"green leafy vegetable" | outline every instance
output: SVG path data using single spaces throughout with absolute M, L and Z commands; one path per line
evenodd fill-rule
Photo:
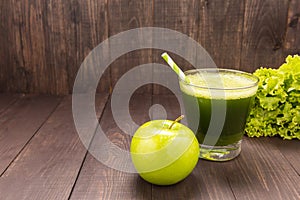
M 261 68 L 255 71 L 254 73 L 259 79 L 258 89 L 253 108 L 250 113 L 246 127 L 246 134 L 251 137 L 270 136 L 278 135 L 286 139 L 298 138 L 300 141 L 300 56 L 295 55 L 293 56 L 288 56 L 285 63 L 277 69 L 265 68 Z

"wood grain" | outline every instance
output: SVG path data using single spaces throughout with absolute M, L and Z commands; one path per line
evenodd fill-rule
M 193 0 L 189 1 L 171 0 L 136 1 L 128 0 L 105 0 L 101 1 L 93 0 L 82 1 L 74 0 L 67 1 L 57 0 L 46 1 L 38 0 L 34 1 L 28 0 L 20 1 L 8 0 L 0 2 L 0 42 L 2 46 L 0 50 L 0 92 L 39 93 L 61 95 L 71 93 L 77 72 L 84 59 L 98 44 L 112 36 L 124 31 L 140 27 L 160 27 L 172 29 L 183 33 L 200 43 L 211 55 L 218 67 L 233 68 L 251 72 L 262 66 L 276 68 L 282 64 L 287 54 L 300 54 L 299 23 L 299 0 L 260 0 L 256 1 L 246 0 L 227 0 L 223 1 L 213 0 Z M 111 92 L 120 77 L 134 67 L 144 63 L 155 62 L 164 63 L 159 56 L 163 50 L 147 49 L 130 52 L 117 59 L 104 73 L 99 83 L 97 91 Z M 182 58 L 175 54 L 171 54 L 178 63 L 184 70 L 194 68 L 185 60 L 190 58 L 195 49 L 182 45 L 186 50 L 186 57 Z M 171 93 L 166 89 L 159 86 L 148 85 L 143 92 L 152 92 L 156 94 Z M 90 69 L 83 74 L 90 78 L 95 78 L 95 71 L 100 68 L 92 64 Z M 102 52 L 108 57 L 114 52 L 113 48 L 108 48 L 106 52 Z M 132 40 L 124 42 L 134 43 L 140 38 L 134 35 Z M 123 42 L 119 47 L 125 46 Z M 201 66 L 202 62 L 196 65 Z
M 56 107 L 60 100 L 61 99 L 54 97 L 50 97 L 40 96 L 38 97 L 23 97 L 18 100 L 14 105 L 7 108 L 5 112 L 1 113 L 0 118 L 0 156 L 1 160 L 0 165 L 0 174 L 2 174 L 10 164 L 25 146 L 27 143 L 35 134 L 51 114 Z
M 70 199 L 145 199 L 151 199 L 151 185 L 142 180 L 138 175 L 115 170 L 109 166 L 104 165 L 90 154 L 88 154 L 78 178 Z M 127 151 L 129 151 L 131 137 L 120 130 L 114 121 L 110 108 L 110 102 L 104 111 L 104 112 L 100 122 L 101 128 L 112 143 Z M 151 101 L 151 95 L 140 95 L 138 90 L 131 99 L 131 103 L 130 109 L 132 117 L 136 123 L 140 124 L 149 120 L 148 111 Z M 100 149 L 100 145 L 96 134 L 90 149 L 96 148 Z M 113 154 L 107 157 L 113 163 L 118 162 Z M 125 163 L 119 163 L 119 166 L 125 165 Z
M 3 112 L 10 106 L 15 102 L 17 101 L 19 95 L 4 94 L 0 94 L 0 115 Z
M 300 31 L 300 2 L 296 0 L 291 0 L 289 6 L 288 16 L 287 29 L 285 37 L 285 41 L 284 46 L 285 49 L 287 54 L 300 54 L 300 37 L 299 39 Z
M 224 162 L 215 162 L 200 160 L 191 174 L 183 181 L 175 185 L 162 187 L 149 184 L 137 175 L 115 170 L 101 163 L 85 150 L 76 133 L 72 116 L 71 105 L 71 97 L 65 97 L 62 102 L 56 97 L 38 96 L 27 96 L 19 99 L 0 114 L 0 168 L 17 148 L 15 144 L 23 140 L 27 143 L 16 154 L 2 174 L 0 180 L 0 189 L 1 199 L 130 199 L 249 199 L 293 199 L 298 200 L 300 196 L 299 155 L 299 140 L 286 141 L 279 138 L 252 138 L 244 137 L 241 155 L 232 161 Z M 132 118 L 139 125 L 152 118 L 162 118 L 156 107 L 149 110 L 152 104 L 160 104 L 164 106 L 168 118 L 173 119 L 180 115 L 179 106 L 174 95 L 152 95 L 140 94 L 138 90 L 131 98 L 129 107 Z M 101 126 L 112 143 L 128 151 L 131 137 L 123 133 L 115 123 L 112 114 L 107 94 L 102 93 L 95 99 L 96 117 L 100 117 Z M 89 149 L 102 149 L 97 144 L 96 137 Z M 50 116 L 46 117 L 54 108 L 60 101 L 61 103 Z M 109 156 L 110 161 L 116 161 L 113 156 Z M 0 97 L 0 104 L 7 101 Z M 34 135 L 28 142 L 27 135 Z M 8 150 L 3 150 L 7 147 L 13 147 Z
M 45 32 L 42 15 L 45 6 L 44 2 L 40 0 L 34 1 L 27 0 L 23 1 L 11 1 L 11 5 L 13 20 L 11 26 L 14 33 L 12 38 L 12 45 L 10 49 L 11 50 L 12 66 L 8 66 L 13 68 L 12 78 L 8 80 L 8 86 L 14 87 L 11 89 L 20 92 L 30 93 L 35 92 L 48 93 L 51 89 L 50 85 L 52 84 L 50 81 L 53 74 L 48 71 L 46 57 L 47 59 L 46 45 L 46 41 L 44 33 Z
M 236 161 L 234 167 L 235 170 L 229 175 L 228 173 L 228 180 L 237 199 L 295 199 L 295 200 L 300 198 L 300 189 L 297 184 L 300 180 L 300 177 L 297 173 L 277 148 L 275 142 L 276 138 L 246 138 L 246 136 L 242 144 L 242 153 Z M 297 152 L 299 153 L 295 147 L 292 149 Z
M 139 1 L 125 0 L 110 0 L 108 6 L 109 35 L 110 37 L 117 34 L 131 29 L 143 27 L 153 26 L 153 5 L 152 1 L 144 0 Z M 111 69 L 111 79 L 112 83 L 111 86 L 113 89 L 117 82 L 121 77 L 123 75 L 131 69 L 139 65 L 151 62 L 151 50 L 138 50 L 127 53 L 116 60 L 110 65 Z M 139 41 L 140 37 L 144 37 L 138 34 L 132 35 L 131 41 L 122 41 L 122 43 L 118 44 L 122 47 L 126 45 L 130 46 L 131 44 Z M 151 92 L 153 86 L 149 85 L 143 88 L 146 90 L 140 92 Z M 117 46 L 113 46 L 111 50 L 118 48 Z M 151 76 L 151 74 L 148 75 Z
M 67 57 L 69 49 L 68 49 L 66 44 L 68 40 L 66 32 L 68 28 L 66 24 L 66 12 L 68 3 L 64 2 L 50 1 L 48 3 L 43 5 L 41 12 L 43 32 L 45 44 L 44 48 L 45 54 L 45 73 L 41 76 L 39 78 L 42 83 L 44 79 L 48 82 L 47 90 L 51 90 L 45 93 L 62 95 L 68 93 L 69 91 L 67 66 L 69 65 Z M 41 51 L 43 49 L 37 49 L 37 51 Z M 43 91 L 38 91 L 38 93 L 43 93 Z M 53 86 L 49 87 L 50 83 Z M 35 23 L 33 20 L 31 23 Z
M 154 0 L 154 27 L 161 27 L 171 29 L 185 34 L 195 40 L 197 40 L 198 33 L 197 29 L 199 21 L 199 1 L 175 0 Z M 186 45 L 185 41 L 174 39 L 174 41 L 170 41 L 170 43 L 176 43 L 180 49 L 184 49 L 186 58 L 181 57 L 172 52 L 168 52 L 173 59 L 184 71 L 193 68 L 193 66 L 185 60 L 188 58 L 191 60 L 197 59 L 192 57 L 192 52 L 196 50 Z M 164 50 L 154 50 L 152 54 L 153 54 L 153 62 L 157 63 L 166 64 L 164 60 L 160 56 Z M 153 90 L 153 94 L 172 94 L 168 89 L 158 85 L 154 85 Z M 161 73 L 166 74 L 166 77 L 168 77 L 168 71 L 161 69 L 163 70 L 158 71 L 154 71 L 154 76 L 156 76 L 156 73 Z M 163 38 L 164 40 L 169 39 L 167 38 Z M 165 80 L 168 81 L 168 78 Z
M 2 42 L 7 45 L 6 52 L 2 52 L 7 63 L 2 63 L 3 67 L 3 72 L 9 76 L 5 77 L 1 72 L 6 85 L 6 91 L 30 93 L 65 94 L 68 92 L 66 68 L 67 64 L 65 59 L 66 51 L 65 47 L 64 22 L 63 14 L 64 10 L 64 4 L 56 4 L 52 1 L 47 4 L 42 1 L 16 1 L 12 0 L 7 1 L 5 13 L 6 14 L 5 25 L 2 30 L 4 37 L 3 39 L 7 40 Z
M 241 69 L 246 69 L 240 65 L 241 52 L 241 47 L 243 35 L 243 26 L 245 7 L 245 0 L 232 0 L 218 1 L 216 0 L 212 1 L 202 0 L 199 10 L 199 23 L 197 28 L 198 34 L 197 40 L 209 53 L 215 62 L 218 67 L 222 68 Z M 210 65 L 205 67 L 211 67 Z
M 293 141 L 288 140 L 284 140 L 280 138 L 275 138 L 274 141 L 281 153 L 287 160 L 290 164 L 295 170 L 298 174 L 300 177 L 300 155 L 299 157 L 300 151 L 300 141 L 298 140 L 291 140 Z
M 283 46 L 285 34 L 287 27 L 286 23 L 287 21 L 287 17 L 289 2 L 288 0 L 260 0 L 256 1 L 246 0 L 244 18 L 243 38 L 242 45 L 241 65 L 244 70 L 251 72 L 258 68 L 262 66 L 267 67 L 277 68 L 283 63 L 286 56 L 283 51 Z
M 66 97 L 46 122 L 18 156 L 11 165 L 1 177 L 0 188 L 1 196 L 5 197 L 5 199 L 67 199 L 71 191 L 86 153 L 86 150 L 83 146 L 76 132 L 73 122 L 70 97 Z M 95 102 L 97 111 L 101 113 L 107 99 L 107 95 L 102 95 L 101 98 L 97 98 Z M 37 108 L 36 107 L 35 112 L 41 112 L 41 109 Z
M 152 193 L 153 199 L 212 199 L 210 200 L 218 199 L 222 199 L 227 200 L 236 199 L 234 194 L 232 191 L 227 179 L 227 174 L 229 174 L 234 170 L 232 166 L 233 164 L 232 162 L 220 163 L 215 163 L 203 160 L 199 160 L 199 161 L 192 173 L 185 179 L 175 185 L 163 187 L 159 186 L 153 186 Z
M 71 21 L 71 30 L 68 34 L 71 40 L 69 44 L 72 52 L 70 59 L 74 59 L 75 61 L 74 66 L 69 66 L 68 69 L 70 93 L 71 93 L 76 75 L 79 68 L 89 53 L 103 41 L 108 38 L 108 12 L 107 7 L 108 1 L 106 0 L 101 1 L 93 0 L 89 0 L 87 1 L 72 1 L 71 8 L 72 10 L 69 16 L 68 16 Z M 99 83 L 98 92 L 110 92 L 110 68 L 102 75 L 102 78 Z M 99 68 L 98 63 L 90 63 L 88 70 L 84 71 L 84 76 L 88 79 L 96 79 L 99 77 L 95 77 L 96 72 Z M 96 52 L 104 56 L 109 57 L 109 52 L 108 50 L 104 52 Z M 69 26 L 70 25 L 70 21 L 68 21 Z
M 137 199 L 151 199 L 151 185 L 143 180 L 136 174 L 128 174 L 123 172 L 117 171 L 105 166 L 102 164 L 90 154 L 88 154 L 85 160 L 85 163 L 81 171 L 80 175 L 70 199 L 80 199 L 84 200 L 103 199 L 122 199 L 126 200 Z
M 19 4 L 14 1 L 9 1 L 5 2 L 1 2 L 1 30 L 0 28 L 1 36 L 0 40 L 4 47 L 0 51 L 1 51 L 0 78 L 0 87 L 3 92 L 9 91 L 16 92 L 23 92 L 28 89 L 27 81 L 26 80 L 30 78 L 28 73 L 24 69 L 24 65 L 23 52 L 21 48 L 20 38 L 21 30 L 21 25 L 25 26 L 25 24 L 21 18 L 16 12 L 21 9 Z
M 2 48 L 0 48 L 0 92 L 3 92 L 7 90 L 7 85 L 6 80 L 7 82 L 8 76 L 6 75 L 11 74 L 7 72 L 8 68 L 7 65 L 11 64 L 10 63 L 9 54 L 9 50 L 10 45 L 8 41 L 9 41 L 10 30 L 8 30 L 9 19 L 5 20 L 8 15 L 9 17 L 10 13 L 9 6 L 8 2 L 1 1 L 0 3 L 0 44 L 2 44 Z M 1 31 L 1 30 L 5 30 L 6 28 L 6 31 Z
M 0 90 L 7 91 L 30 93 L 43 93 L 60 95 L 71 93 L 77 71 L 86 55 L 102 41 L 108 37 L 107 28 L 106 1 L 73 1 L 63 2 L 59 0 L 53 0 L 48 2 L 38 1 L 21 1 L 9 0 L 4 8 L 2 4 L 3 16 L 9 18 L 2 23 L 1 39 L 9 51 L 2 54 L 5 62 L 1 62 L 1 85 Z M 100 83 L 98 92 L 105 91 L 109 91 L 110 83 L 109 70 Z M 93 69 L 86 75 L 90 76 L 94 76 Z
M 160 105 L 160 107 L 156 109 L 155 109 L 151 112 L 152 118 L 153 119 L 167 119 L 174 120 L 181 115 L 180 105 L 179 102 L 174 94 L 169 94 L 171 95 L 153 95 L 153 105 Z M 163 108 L 164 110 L 161 109 Z

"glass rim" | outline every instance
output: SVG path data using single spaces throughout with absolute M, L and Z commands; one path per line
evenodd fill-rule
M 219 72 L 217 73 L 224 72 L 228 72 L 236 74 L 240 74 L 247 77 L 251 79 L 253 79 L 253 84 L 250 84 L 246 86 L 240 87 L 230 87 L 232 88 L 217 87 L 201 86 L 189 83 L 179 77 L 179 80 L 183 82 L 187 85 L 190 86 L 202 89 L 213 90 L 242 90 L 251 88 L 257 86 L 259 81 L 259 78 L 251 73 L 250 73 L 243 71 L 233 69 L 219 68 L 202 68 L 200 69 L 193 69 L 185 71 L 184 72 L 185 75 L 195 72 Z

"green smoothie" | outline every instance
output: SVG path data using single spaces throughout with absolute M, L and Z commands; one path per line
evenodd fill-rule
M 216 140 L 210 144 L 208 139 L 204 145 L 213 146 L 227 146 L 238 142 L 242 139 L 247 118 L 250 110 L 251 104 L 257 89 L 257 79 L 246 73 L 238 73 L 234 70 L 216 70 L 211 70 L 193 70 L 185 72 L 190 82 L 188 84 L 180 79 L 180 86 L 182 93 L 188 125 L 195 133 L 200 144 L 203 144 L 204 140 L 208 133 L 216 135 Z M 214 114 L 217 117 L 213 117 Z

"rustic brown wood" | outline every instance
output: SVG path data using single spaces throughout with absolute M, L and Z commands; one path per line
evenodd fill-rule
M 0 134 L 1 138 L 0 143 L 0 156 L 1 160 L 0 165 L 0 174 L 2 174 L 19 153 L 47 119 L 53 111 L 59 102 L 59 98 L 53 97 L 47 97 L 43 96 L 35 97 L 27 97 L 27 96 L 19 99 L 14 105 L 9 107 L 5 112 L 1 113 L 0 118 Z
M 135 199 L 151 199 L 151 185 L 143 180 L 136 174 L 125 174 L 127 173 L 117 171 L 105 166 L 89 154 L 88 154 L 83 167 L 79 176 L 78 182 L 76 183 L 75 188 L 72 194 L 70 199 L 84 199 L 88 200 L 93 199 L 122 199 L 126 200 Z
M 139 1 L 125 0 L 113 0 L 109 1 L 108 10 L 109 32 L 109 37 L 125 31 L 136 28 L 153 26 L 153 5 L 152 1 L 144 0 Z M 145 50 L 138 50 L 129 52 L 122 56 L 111 64 L 111 73 L 112 89 L 120 78 L 129 70 L 139 65 L 151 62 L 151 50 Z M 128 42 L 128 44 L 137 42 L 142 36 L 133 36 L 132 41 L 125 41 L 118 45 L 123 46 Z M 144 91 L 139 90 L 142 92 L 151 92 L 153 86 L 149 85 L 146 87 L 144 87 Z M 112 54 L 115 52 L 111 52 Z M 148 75 L 151 76 L 151 74 Z
M 24 1 L 11 1 L 11 10 L 13 19 L 11 26 L 13 32 L 14 32 L 11 39 L 13 44 L 10 49 L 12 62 L 12 66 L 6 66 L 13 68 L 12 78 L 8 79 L 8 86 L 12 86 L 14 91 L 15 90 L 22 92 L 35 92 L 48 93 L 54 84 L 50 80 L 54 77 L 47 67 L 46 39 L 44 33 L 45 30 L 42 15 L 43 17 L 44 6 L 46 6 L 43 1 L 31 1 L 28 0 Z
M 166 116 L 161 115 L 163 114 L 159 114 L 163 111 L 159 110 L 153 110 L 151 114 L 152 114 L 152 119 L 167 119 L 174 120 L 181 115 L 180 106 L 179 102 L 174 94 L 170 94 L 172 95 L 153 95 L 153 105 L 158 104 L 165 109 L 166 115 Z
M 218 67 L 224 68 L 241 69 L 246 69 L 240 65 L 241 51 L 241 46 L 243 34 L 243 26 L 245 7 L 245 0 L 234 0 L 216 1 L 202 0 L 200 5 L 199 18 L 199 24 L 197 28 L 198 34 L 198 41 L 209 53 L 212 57 Z
M 215 163 L 207 161 L 199 160 L 198 164 L 190 175 L 184 180 L 175 185 L 163 187 L 161 186 L 154 186 L 153 184 L 152 195 L 153 199 L 216 199 L 223 199 L 227 200 L 235 199 L 235 197 L 228 182 L 226 174 L 231 173 L 232 166 L 233 162 L 219 163 Z
M 68 34 L 71 40 L 69 44 L 72 52 L 70 59 L 75 59 L 74 66 L 69 66 L 68 68 L 69 82 L 70 92 L 72 92 L 74 81 L 76 77 L 77 72 L 84 60 L 92 50 L 96 47 L 103 41 L 108 38 L 108 12 L 107 8 L 108 0 L 101 1 L 93 0 L 86 1 L 71 1 L 71 11 L 68 15 L 70 21 L 68 21 L 71 30 Z M 111 83 L 110 82 L 110 69 L 108 68 L 102 76 L 98 88 L 97 92 L 109 92 Z M 89 64 L 89 70 L 84 72 L 84 76 L 89 77 L 89 79 L 95 79 L 95 71 L 100 67 L 96 64 Z M 100 52 L 105 56 L 109 57 L 109 51 L 105 52 Z
M 7 66 L 5 65 L 9 65 L 10 61 L 9 60 L 9 52 L 8 50 L 10 45 L 8 41 L 10 31 L 6 29 L 8 29 L 8 20 L 3 20 L 7 17 L 5 16 L 9 16 L 9 7 L 7 4 L 7 2 L 1 1 L 0 4 L 0 44 L 2 44 L 2 48 L 0 48 L 0 60 L 1 58 L 0 65 L 0 92 L 3 92 L 7 90 L 7 86 L 6 81 L 8 77 L 7 76 Z
M 4 5 L 0 5 L 3 12 L 2 19 L 7 18 L 2 25 L 1 38 L 8 52 L 1 50 L 5 62 L 1 62 L 0 80 L 1 85 L 0 90 L 6 91 L 56 94 L 58 95 L 71 93 L 76 74 L 83 60 L 88 53 L 102 41 L 107 38 L 107 30 L 106 1 L 71 1 L 63 2 L 56 0 L 48 3 L 41 1 L 24 1 L 18 2 L 11 0 Z M 105 91 L 109 91 L 110 83 L 110 77 L 108 70 L 100 83 L 98 92 Z M 94 76 L 93 68 L 86 74 L 89 76 Z
M 199 22 L 199 1 L 175 0 L 154 0 L 154 26 L 166 28 L 178 31 L 183 33 L 195 40 L 197 40 L 198 33 L 197 29 Z M 193 68 L 185 59 L 171 52 L 168 52 L 173 59 L 184 71 Z M 166 64 L 164 60 L 159 56 L 164 52 L 163 48 L 162 50 L 153 50 L 153 62 L 157 63 Z M 153 90 L 153 94 L 172 94 L 168 89 L 158 85 L 154 85 Z M 187 45 L 181 41 L 176 40 L 175 42 L 180 46 L 186 50 L 186 56 L 192 59 L 191 54 L 194 50 L 194 49 L 187 47 Z M 167 73 L 163 69 L 160 71 L 155 71 L 155 73 Z M 168 81 L 167 75 L 166 80 Z
M 47 121 L 27 145 L 1 177 L 0 186 L 1 196 L 7 199 L 67 199 L 71 191 L 86 153 L 86 150 L 83 146 L 76 132 L 72 116 L 71 105 L 71 97 L 66 97 Z M 101 113 L 108 96 L 104 94 L 96 99 L 96 110 Z M 43 113 L 42 109 L 48 109 L 44 106 L 41 108 L 33 108 L 34 112 Z M 34 115 L 29 115 L 27 110 L 27 118 L 32 119 L 31 123 L 38 121 L 33 119 Z M 53 101 L 53 99 L 48 97 L 43 101 Z M 23 131 L 27 129 L 23 126 L 19 126 Z M 32 102 L 31 107 L 37 103 Z M 20 120 L 14 120 L 15 124 Z M 1 127 L 1 130 L 6 130 Z M 1 137 L 3 135 L 1 131 Z
M 281 138 L 277 138 L 273 140 L 280 151 L 290 164 L 297 172 L 300 177 L 300 155 L 299 157 L 300 151 L 300 141 L 295 139 L 291 141 L 289 140 L 282 140 Z
M 67 67 L 69 63 L 67 57 L 69 49 L 67 47 L 66 43 L 68 40 L 66 33 L 68 27 L 67 27 L 65 22 L 67 6 L 66 2 L 63 1 L 61 2 L 50 1 L 41 8 L 42 26 L 45 43 L 45 57 L 46 61 L 45 66 L 45 73 L 38 77 L 40 82 L 43 82 L 43 80 L 48 81 L 47 90 L 50 90 L 45 93 L 56 94 L 60 95 L 69 93 L 68 74 Z M 46 91 L 38 91 L 40 94 Z M 30 24 L 35 23 L 35 21 L 31 21 Z M 44 49 L 37 49 L 38 52 Z
M 196 41 L 205 48 L 215 62 L 218 67 L 239 69 L 240 64 L 243 24 L 244 2 L 239 0 L 233 1 L 175 1 L 177 2 L 172 1 L 155 1 L 154 18 L 154 25 L 179 31 L 187 35 Z M 188 59 L 171 54 L 174 59 L 183 70 L 196 68 L 213 67 L 211 66 L 204 66 L 203 63 L 197 63 L 197 66 L 192 66 L 182 59 Z M 189 59 L 197 59 L 191 57 L 192 53 L 196 50 L 184 44 L 181 44 L 187 52 L 186 54 Z M 154 94 L 167 93 L 165 88 L 154 86 Z M 154 60 L 162 62 L 158 52 L 157 54 L 153 54 Z
M 100 43 L 104 40 L 123 31 L 139 27 L 152 26 L 169 28 L 182 32 L 199 42 L 210 54 L 219 67 L 233 68 L 251 72 L 261 66 L 277 68 L 281 65 L 288 54 L 300 54 L 299 31 L 299 12 L 300 8 L 298 0 L 267 0 L 253 1 L 249 0 L 219 1 L 215 0 L 183 1 L 175 0 L 151 1 L 109 0 L 99 1 L 94 0 L 82 1 L 73 0 L 67 1 L 53 0 L 49 2 L 24 0 L 24 1 L 9 0 L 0 3 L 0 42 L 2 46 L 0 50 L 0 92 L 42 93 L 59 95 L 71 93 L 77 72 L 84 58 Z M 135 66 L 150 62 L 157 62 L 164 63 L 159 56 L 163 50 L 140 50 L 132 52 L 120 57 L 105 72 L 99 84 L 97 92 L 111 91 L 121 76 Z M 184 70 L 192 67 L 185 59 L 171 54 Z M 84 75 L 94 79 L 97 65 L 93 65 Z M 154 86 L 154 94 L 169 93 L 165 88 Z M 145 91 L 152 92 L 152 85 L 145 87 Z M 188 57 L 193 48 L 186 47 Z M 111 56 L 108 48 L 105 56 Z
M 236 161 L 231 174 L 228 174 L 228 179 L 236 198 L 239 199 L 243 198 L 248 199 L 300 199 L 300 190 L 299 186 L 300 176 L 289 163 L 289 161 L 283 156 L 276 146 L 275 141 L 278 138 L 246 138 L 246 136 L 242 144 L 242 153 Z M 294 146 L 293 151 L 298 152 L 299 157 L 299 152 L 298 147 Z
M 287 21 L 288 4 L 289 0 L 262 0 L 256 1 L 246 0 L 244 18 L 243 39 L 242 43 L 241 68 L 247 71 L 251 72 L 258 68 L 262 66 L 267 67 L 277 68 L 283 63 L 286 56 L 283 50 L 284 39 L 287 27 L 286 23 Z
M 3 44 L 3 48 L 1 48 L 1 64 L 0 70 L 1 76 L 0 83 L 0 87 L 2 91 L 24 92 L 28 88 L 27 81 L 29 75 L 24 68 L 24 62 L 22 57 L 23 53 L 20 47 L 20 39 L 21 25 L 23 24 L 23 28 L 25 27 L 25 23 L 22 22 L 21 17 L 16 13 L 20 6 L 16 3 L 12 1 L 5 2 L 1 2 L 1 30 L 0 28 L 1 36 L 1 44 Z
M 151 199 L 151 185 L 142 180 L 137 174 L 126 173 L 118 171 L 106 166 L 97 160 L 90 154 L 88 154 L 78 178 L 70 199 Z M 129 149 L 130 139 L 129 135 L 125 135 L 118 127 L 114 121 L 111 111 L 110 104 L 109 102 L 100 121 L 101 127 L 111 141 L 111 142 L 128 151 Z M 136 123 L 141 124 L 149 120 L 148 111 L 151 101 L 151 95 L 141 95 L 137 94 L 132 97 L 130 110 L 132 117 Z M 96 138 L 90 147 L 97 146 Z
M 22 97 L 5 110 L 0 116 L 0 143 L 1 167 L 14 149 L 3 150 L 3 147 L 13 147 L 17 142 L 31 131 L 33 136 L 30 141 L 26 140 L 26 146 L 19 150 L 8 167 L 0 177 L 0 193 L 2 198 L 7 199 L 112 199 L 296 199 L 300 199 L 299 153 L 299 140 L 286 141 L 279 138 L 252 138 L 244 137 L 241 155 L 232 161 L 226 162 L 213 162 L 200 160 L 191 175 L 181 182 L 172 186 L 158 186 L 152 185 L 141 179 L 138 175 L 121 172 L 110 168 L 102 164 L 86 151 L 76 133 L 71 111 L 71 97 L 66 97 L 46 121 L 45 115 L 51 113 L 60 98 L 38 96 Z M 141 124 L 149 120 L 149 109 L 152 104 L 160 104 L 164 106 L 170 119 L 176 118 L 180 113 L 178 104 L 174 95 L 140 95 L 138 90 L 133 96 L 130 102 L 130 111 L 133 119 L 136 123 Z M 96 114 L 100 119 L 101 126 L 110 140 L 123 149 L 128 150 L 131 136 L 124 135 L 114 122 L 110 108 L 110 101 L 107 102 L 107 95 L 96 96 Z M 32 126 L 42 126 L 37 132 Z M 155 118 L 160 116 L 150 112 L 151 116 Z M 99 148 L 92 144 L 93 148 Z
M 300 2 L 296 0 L 291 0 L 289 6 L 288 16 L 287 29 L 285 37 L 285 40 L 284 47 L 287 52 L 285 53 L 290 54 L 300 54 L 300 37 L 299 39 L 300 31 Z
M 17 100 L 19 95 L 4 94 L 0 94 L 0 115 L 3 112 Z
M 12 0 L 6 2 L 5 17 L 4 15 L 1 21 L 5 21 L 5 26 L 2 31 L 5 37 L 3 43 L 7 45 L 2 49 L 7 49 L 3 53 L 6 63 L 2 63 L 3 67 L 3 81 L 6 86 L 6 91 L 39 93 L 56 94 L 66 94 L 68 91 L 67 79 L 68 77 L 66 69 L 67 64 L 66 61 L 65 36 L 64 16 L 63 18 L 64 4 L 56 4 L 52 2 L 46 4 L 41 1 L 27 1 L 17 2 Z

